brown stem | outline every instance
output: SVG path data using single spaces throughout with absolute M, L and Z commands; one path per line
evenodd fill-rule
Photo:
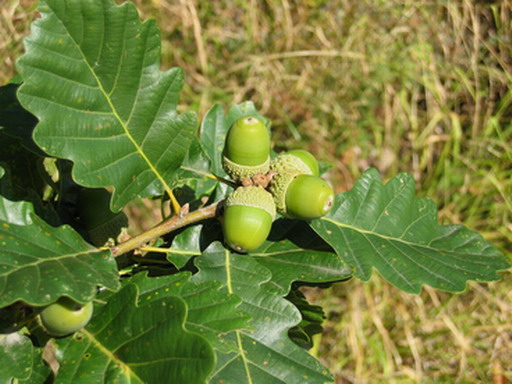
M 215 203 L 200 209 L 191 212 L 183 216 L 184 215 L 177 214 L 165 221 L 159 224 L 145 232 L 115 246 L 110 249 L 114 257 L 117 257 L 130 251 L 140 247 L 152 240 L 183 227 L 206 219 L 216 217 L 218 208 L 220 202 Z

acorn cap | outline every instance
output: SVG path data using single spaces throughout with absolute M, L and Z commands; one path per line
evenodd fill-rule
M 270 156 L 268 156 L 266 161 L 259 165 L 253 165 L 253 166 L 237 164 L 224 155 L 222 158 L 223 167 L 227 174 L 236 181 L 240 181 L 245 178 L 249 178 L 259 173 L 265 174 L 268 172 L 270 165 Z
M 280 173 L 291 171 L 296 171 L 302 174 L 308 174 L 312 175 L 313 173 L 309 166 L 300 158 L 290 153 L 282 153 L 272 160 L 270 164 L 270 169 Z
M 299 171 L 291 169 L 287 170 L 284 170 L 275 175 L 272 179 L 270 183 L 269 190 L 273 196 L 276 208 L 278 212 L 282 214 L 286 214 L 286 194 L 289 184 L 294 180 L 297 175 L 303 174 Z
M 287 153 L 292 155 L 300 159 L 310 170 L 312 175 L 316 176 L 320 176 L 320 171 L 318 162 L 314 155 L 310 152 L 306 150 L 300 149 L 296 149 L 294 150 L 288 151 Z
M 239 205 L 261 209 L 266 211 L 274 220 L 276 213 L 276 208 L 273 196 L 267 191 L 261 187 L 257 186 L 249 186 L 245 187 L 239 187 L 227 197 L 225 204 L 226 207 L 237 205 Z

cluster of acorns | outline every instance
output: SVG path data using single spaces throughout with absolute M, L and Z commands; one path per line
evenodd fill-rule
M 296 150 L 280 154 L 272 160 L 270 156 L 270 134 L 264 123 L 256 117 L 251 116 L 239 119 L 229 128 L 223 153 L 223 166 L 228 175 L 240 185 L 226 200 L 222 222 L 225 243 L 235 251 L 245 253 L 256 249 L 267 239 L 277 212 L 288 218 L 311 220 L 325 215 L 333 204 L 334 192 L 327 182 L 319 176 L 319 164 L 311 153 L 304 150 Z

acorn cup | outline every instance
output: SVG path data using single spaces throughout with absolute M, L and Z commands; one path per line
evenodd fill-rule
M 307 174 L 317 176 L 319 176 L 319 166 L 315 157 L 309 151 L 298 149 L 279 154 L 276 158 L 274 158 L 271 162 L 270 168 L 278 173 L 289 171 L 298 171 L 303 174 Z
M 318 176 L 304 174 L 299 171 L 289 170 L 278 173 L 272 178 L 270 185 L 270 191 L 274 197 L 277 211 L 287 217 L 308 220 L 318 218 L 324 216 L 331 209 L 334 199 L 334 192 L 327 182 Z
M 226 199 L 222 222 L 225 243 L 236 252 L 245 253 L 256 249 L 268 238 L 276 212 L 274 200 L 271 194 L 261 187 L 255 186 L 248 186 L 246 187 L 239 187 L 230 195 Z
M 255 117 L 250 116 L 239 119 L 230 127 L 225 141 L 225 145 L 223 153 L 223 167 L 227 174 L 236 181 L 240 182 L 245 178 L 249 178 L 258 173 L 264 174 L 269 170 L 270 158 L 270 135 L 268 130 L 262 121 Z

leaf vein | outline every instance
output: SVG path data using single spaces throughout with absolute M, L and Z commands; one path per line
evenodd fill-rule
M 431 242 L 425 244 L 415 243 L 399 238 L 393 237 L 359 228 L 346 224 L 336 221 L 326 217 L 323 217 L 320 219 L 332 223 L 338 227 L 347 229 L 364 234 L 372 235 L 384 239 L 394 241 L 405 244 L 423 248 L 434 251 L 445 252 L 450 252 L 462 256 L 481 256 L 480 253 L 464 252 L 458 252 L 451 249 L 435 248 L 429 245 Z M 483 250 L 490 248 L 488 244 Z M 445 236 L 441 236 L 440 238 L 447 237 Z
M 68 109 L 74 112 L 89 114 L 100 115 L 111 115 L 111 113 L 106 111 L 94 111 L 83 109 L 81 109 L 74 107 L 68 105 L 44 98 L 43 97 L 31 94 L 30 96 L 36 99 L 43 100 L 44 102 Z
M 61 259 L 72 258 L 77 257 L 81 255 L 87 255 L 96 251 L 87 250 L 89 251 L 84 251 L 78 252 L 71 254 L 66 254 L 58 256 L 53 256 L 50 258 L 40 258 L 33 262 L 26 264 L 23 265 L 20 269 L 26 268 L 44 263 L 49 262 L 61 261 Z M 1 272 L 0 277 L 2 277 L 8 274 L 7 271 L 6 273 L 2 273 Z
M 140 155 L 144 160 L 148 167 L 151 171 L 163 185 L 169 195 L 169 196 L 173 196 L 170 188 L 165 181 L 159 171 L 158 171 L 131 134 L 128 127 L 124 121 L 119 114 L 111 99 L 109 97 L 101 82 L 93 68 L 89 64 L 85 55 L 81 48 L 74 39 L 71 39 L 81 54 L 91 74 L 95 80 L 98 86 L 111 110 L 113 115 L 119 122 L 124 131 L 132 144 Z M 148 37 L 146 33 L 146 42 Z M 61 21 L 62 25 L 64 23 Z M 138 98 L 139 91 L 137 95 Z M 140 78 L 139 83 L 140 85 Z
M 381 252 L 373 243 L 368 237 L 367 233 L 362 233 L 362 235 L 379 256 L 382 261 L 386 264 L 394 271 L 396 275 L 400 277 L 403 282 L 412 289 L 415 290 L 415 286 L 400 272 L 399 272 L 393 264 L 385 257 L 381 253 Z
M 351 225 L 355 225 L 354 224 L 357 220 L 359 215 L 366 200 L 369 195 L 371 184 L 369 188 L 365 190 L 365 193 L 363 198 L 362 201 L 359 202 L 359 205 L 355 215 L 352 221 Z
M 399 239 L 403 239 L 409 229 L 413 226 L 418 222 L 422 220 L 422 219 L 430 214 L 430 213 L 427 208 L 427 211 L 422 215 L 418 216 L 415 220 L 411 221 L 408 226 L 406 226 L 398 238 Z
M 371 232 L 375 231 L 375 230 L 378 226 L 381 220 L 387 212 L 388 207 L 390 207 L 397 199 L 402 197 L 402 192 L 406 189 L 407 183 L 402 183 L 399 189 L 381 210 L 381 211 L 375 222 L 374 226 L 370 229 Z
M 109 93 L 108 92 L 108 97 L 112 97 L 110 96 L 115 92 L 120 74 L 123 61 L 123 57 L 125 49 L 126 43 L 126 33 L 127 25 L 126 21 L 127 13 L 127 7 L 122 7 L 125 11 L 123 16 L 124 18 L 123 24 L 124 28 L 123 29 L 123 33 L 121 37 L 122 42 L 122 46 L 120 52 L 120 56 L 118 59 L 118 65 L 117 65 L 115 78 L 111 89 Z
M 90 85 L 82 83 L 74 79 L 65 77 L 62 75 L 48 70 L 40 67 L 36 67 L 35 65 L 28 64 L 24 64 L 27 66 L 33 69 L 33 70 L 42 72 L 48 75 L 64 81 L 70 83 L 75 84 L 84 88 L 89 89 L 98 90 L 100 89 L 96 86 Z

